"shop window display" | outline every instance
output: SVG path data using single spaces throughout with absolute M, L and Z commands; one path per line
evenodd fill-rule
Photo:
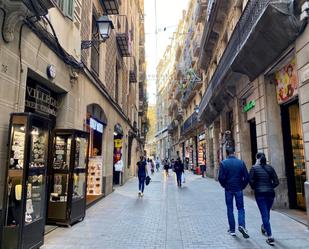
M 75 130 L 57 130 L 54 132 L 53 147 L 53 160 L 51 172 L 51 182 L 48 209 L 48 224 L 55 224 L 70 225 L 84 218 L 86 205 L 86 177 L 88 165 L 88 133 Z
M 23 248 L 31 248 L 31 245 L 43 245 L 43 234 L 45 222 L 46 198 L 46 174 L 47 170 L 49 127 L 50 122 L 44 118 L 34 114 L 20 113 L 20 114 L 11 114 L 10 136 L 8 160 L 7 180 L 6 193 L 4 201 L 5 210 L 4 211 L 4 225 L 2 237 L 11 239 L 2 240 L 1 244 L 3 248 L 19 248 L 23 245 L 27 245 Z

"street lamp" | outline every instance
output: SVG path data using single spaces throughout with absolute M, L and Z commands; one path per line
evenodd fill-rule
M 199 112 L 199 105 L 196 105 L 194 109 L 195 113 L 198 114 Z
M 87 49 L 93 46 L 93 44 L 98 43 L 105 42 L 110 36 L 111 30 L 115 28 L 114 27 L 113 22 L 107 17 L 109 16 L 101 16 L 96 22 L 97 27 L 100 35 L 100 39 L 96 40 L 90 40 L 82 41 L 81 45 L 81 49 Z

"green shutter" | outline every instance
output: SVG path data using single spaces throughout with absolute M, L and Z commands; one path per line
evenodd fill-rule
M 67 16 L 71 17 L 72 19 L 73 17 L 73 10 L 74 0 L 67 0 L 67 8 L 65 12 Z

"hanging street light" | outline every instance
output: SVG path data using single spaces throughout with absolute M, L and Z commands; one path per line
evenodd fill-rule
M 97 27 L 99 32 L 100 38 L 99 40 L 90 40 L 82 41 L 81 45 L 81 49 L 87 49 L 93 46 L 94 44 L 99 43 L 105 42 L 110 37 L 111 31 L 114 27 L 113 22 L 107 17 L 109 16 L 101 16 L 96 22 Z

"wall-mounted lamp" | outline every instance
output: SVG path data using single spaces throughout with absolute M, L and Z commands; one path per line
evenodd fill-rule
M 114 27 L 113 22 L 107 17 L 109 16 L 101 16 L 96 22 L 96 24 L 98 28 L 100 36 L 100 39 L 98 40 L 90 40 L 82 41 L 81 45 L 81 49 L 87 49 L 93 46 L 93 44 L 98 43 L 105 42 L 110 36 L 111 30 L 115 28 Z

